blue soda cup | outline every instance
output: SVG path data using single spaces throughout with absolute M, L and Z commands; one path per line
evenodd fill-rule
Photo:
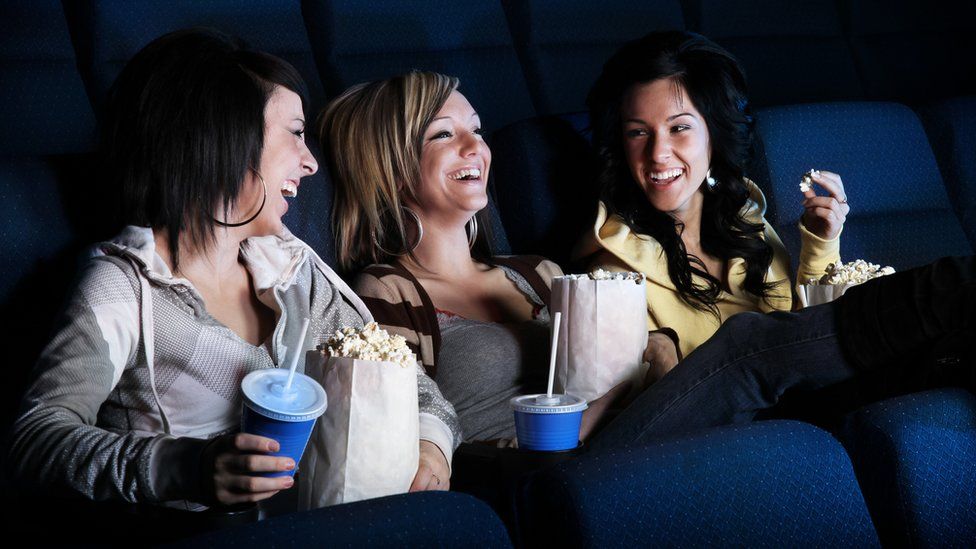
M 325 412 L 327 405 L 326 393 L 320 384 L 310 377 L 296 372 L 289 390 L 284 391 L 289 373 L 287 369 L 272 368 L 252 372 L 243 379 L 241 386 L 243 395 L 242 432 L 274 439 L 281 445 L 279 451 L 270 455 L 290 458 L 299 463 L 317 418 Z M 290 471 L 260 474 L 267 477 L 294 476 L 294 469 Z
M 555 394 L 549 397 L 545 394 L 525 395 L 512 398 L 510 402 L 514 411 L 516 430 L 519 448 L 530 450 L 557 451 L 576 448 L 579 442 L 579 432 L 583 412 L 587 407 L 586 401 L 582 398 L 566 394 Z

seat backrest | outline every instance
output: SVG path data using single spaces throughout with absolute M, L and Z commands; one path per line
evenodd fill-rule
M 862 99 L 863 95 L 851 52 L 844 36 L 834 0 L 808 0 L 784 2 L 777 0 L 693 0 L 685 2 L 688 27 L 716 41 L 736 56 L 746 71 L 749 85 L 749 96 L 754 106 L 763 106 L 803 102 Z
M 844 24 L 847 29 L 867 99 L 872 99 L 916 103 L 959 95 L 976 93 L 976 14 L 976 4 L 970 0 L 941 0 L 935 4 L 914 0 L 842 0 L 838 3 Z
M 143 47 L 157 37 L 179 29 L 193 27 L 212 27 L 242 39 L 253 48 L 279 56 L 292 64 L 302 74 L 308 88 L 310 103 L 305 114 L 309 128 L 324 102 L 324 96 L 304 27 L 299 0 L 276 2 L 221 0 L 202 2 L 179 0 L 172 2 L 130 2 L 122 0 L 85 0 L 67 3 L 69 24 L 81 61 L 79 65 L 94 104 L 101 105 L 109 88 L 126 62 Z M 303 180 L 298 198 L 293 201 L 284 221 L 295 234 L 307 242 L 328 262 L 334 264 L 334 242 L 330 219 L 332 187 L 323 164 L 318 174 Z M 310 149 L 318 156 L 318 148 L 312 132 L 308 131 Z
M 976 152 L 976 95 L 949 99 L 924 106 L 918 110 L 927 133 L 944 179 L 950 200 L 972 245 L 976 249 Z
M 776 546 L 827 547 L 835 545 L 877 547 L 879 542 L 846 452 L 830 434 L 808 424 L 795 421 L 764 421 L 740 426 L 719 428 L 681 437 L 650 441 L 614 452 L 593 452 L 530 476 L 518 497 L 518 517 L 523 546 L 623 547 L 743 547 Z
M 387 78 L 413 69 L 430 70 L 461 78 L 460 90 L 479 113 L 485 129 L 496 128 L 534 114 L 525 79 L 519 64 L 501 5 L 497 3 L 477 0 L 430 0 L 422 2 L 339 0 L 303 0 L 303 10 L 307 30 L 327 93 L 331 98 L 357 83 Z
M 180 29 L 192 27 L 212 27 L 240 38 L 256 49 L 274 54 L 290 62 L 302 75 L 309 89 L 312 113 L 323 105 L 323 93 L 302 20 L 299 0 L 281 0 L 274 2 L 255 0 L 210 0 L 206 2 L 191 0 L 175 0 L 163 2 L 132 2 L 125 0 L 73 0 L 65 5 L 72 36 L 78 53 L 80 69 L 94 104 L 101 105 L 107 91 L 126 62 L 145 45 L 161 35 Z
M 90 154 L 95 146 L 95 120 L 79 75 L 61 4 L 56 0 L 17 0 L 0 3 L 0 21 L 4 21 L 4 32 L 0 34 L 0 131 L 0 195 L 5 205 L 0 212 L 0 265 L 0 315 L 7 320 L 5 335 L 12 344 L 7 347 L 6 359 L 11 377 L 3 383 L 0 428 L 6 431 L 35 360 L 50 333 L 57 312 L 69 290 L 77 268 L 79 252 L 101 233 L 106 216 L 101 215 L 98 179 Z
M 606 60 L 625 42 L 655 30 L 679 30 L 685 27 L 679 0 L 663 0 L 636 2 L 628 0 L 618 0 L 595 2 L 584 0 L 565 0 L 558 2 L 546 0 L 502 0 L 536 108 L 540 115 L 559 114 L 584 110 L 587 93 L 599 75 Z
M 566 120 L 556 117 L 542 117 L 521 121 L 496 131 L 492 136 L 493 166 L 492 170 L 498 207 L 513 253 L 543 255 L 568 268 L 572 249 L 584 231 L 591 227 L 596 211 L 597 187 L 592 156 L 588 143 Z
M 811 104 L 769 108 L 757 112 L 756 136 L 765 161 L 765 168 L 753 174 L 773 207 L 767 218 L 774 224 L 795 262 L 799 251 L 798 221 L 803 211 L 803 196 L 798 187 L 802 174 L 813 168 L 835 172 L 842 176 L 851 210 L 840 238 L 842 259 L 848 261 L 858 258 L 902 269 L 927 263 L 941 256 L 971 254 L 972 250 L 952 209 L 931 149 L 917 116 L 907 106 L 891 103 L 853 102 Z

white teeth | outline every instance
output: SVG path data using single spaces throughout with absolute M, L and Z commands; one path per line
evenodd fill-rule
M 293 197 L 297 196 L 298 190 L 297 185 L 290 181 L 286 181 L 282 183 L 281 190 L 282 195 L 286 197 Z
M 449 176 L 450 178 L 455 180 L 470 179 L 477 179 L 481 177 L 481 170 L 476 168 L 472 168 L 468 169 L 463 169 Z
M 668 179 L 676 177 L 683 173 L 683 169 L 672 169 L 662 172 L 649 174 L 651 178 L 657 180 Z

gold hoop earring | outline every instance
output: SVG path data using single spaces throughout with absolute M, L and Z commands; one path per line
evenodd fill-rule
M 477 240 L 478 234 L 478 226 L 477 215 L 471 217 L 469 222 L 465 224 L 468 240 L 469 248 L 473 248 Z
M 215 223 L 221 226 L 231 228 L 240 227 L 248 224 L 256 219 L 261 213 L 266 203 L 267 197 L 267 186 L 265 181 L 259 172 L 252 168 L 248 168 L 258 177 L 262 184 L 264 191 L 264 195 L 260 206 L 255 214 L 249 218 L 241 222 L 235 223 L 226 223 L 228 222 L 218 220 L 214 218 Z

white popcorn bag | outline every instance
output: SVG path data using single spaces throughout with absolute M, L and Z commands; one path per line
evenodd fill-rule
M 808 307 L 822 304 L 830 302 L 842 296 L 848 289 L 857 284 L 804 284 L 799 287 L 799 297 L 802 307 Z
M 306 357 L 306 374 L 321 382 L 326 392 L 330 406 L 316 425 L 301 464 L 299 486 L 299 505 L 302 510 L 407 492 L 416 474 L 419 462 L 418 365 L 404 365 L 393 362 L 329 356 L 323 351 L 309 351 Z
M 647 343 L 647 331 L 645 283 L 641 277 L 639 283 L 633 279 L 621 280 L 595 280 L 587 276 L 570 275 L 554 278 L 552 286 L 551 313 L 560 312 L 562 316 L 557 350 L 555 387 L 557 391 L 581 397 L 589 402 L 598 398 L 620 383 L 629 380 L 639 382 L 646 371 L 641 359 Z

